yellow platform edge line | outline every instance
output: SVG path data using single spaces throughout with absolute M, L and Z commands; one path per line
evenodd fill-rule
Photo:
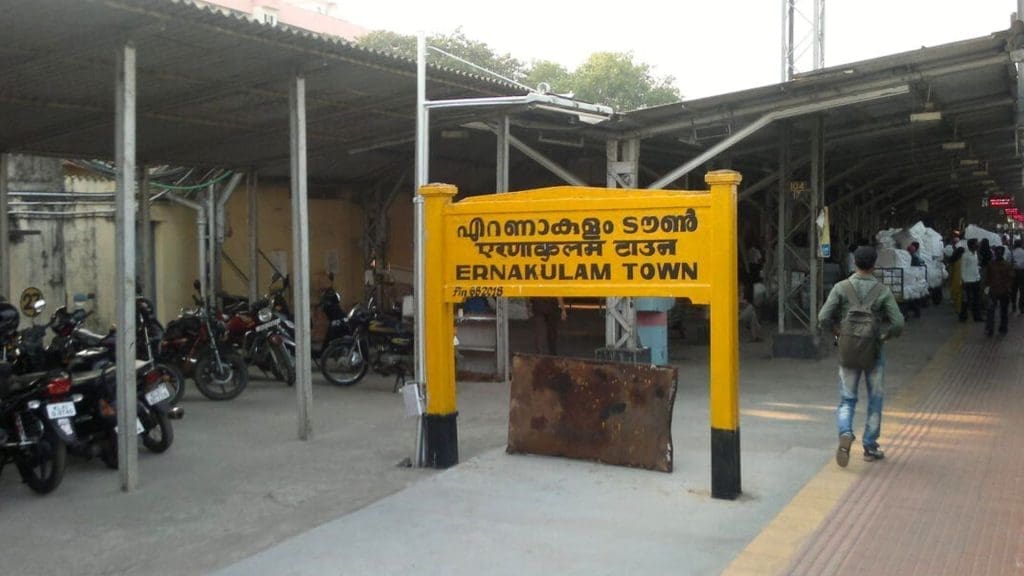
M 858 459 L 852 459 L 847 469 L 841 469 L 831 459 L 796 495 L 723 572 L 723 576 L 759 576 L 779 574 L 789 565 L 807 540 L 820 526 L 828 515 L 865 471 L 867 464 Z M 933 357 L 891 401 L 887 398 L 886 412 L 906 412 L 919 404 L 920 400 L 935 388 L 941 374 L 946 370 L 964 341 L 964 330 L 956 330 Z M 893 437 L 907 424 L 907 417 L 887 417 L 894 426 Z

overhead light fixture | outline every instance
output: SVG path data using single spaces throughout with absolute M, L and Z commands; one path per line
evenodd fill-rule
M 960 165 L 963 166 L 976 166 L 980 164 L 979 160 L 975 159 L 961 159 L 960 161 Z
M 934 122 L 942 120 L 942 112 L 930 112 L 910 113 L 910 122 L 915 123 Z
M 962 150 L 966 149 L 966 143 L 962 141 L 951 141 L 942 143 L 942 149 L 947 151 L 952 150 Z
M 988 171 L 986 170 L 976 170 L 972 172 L 972 176 L 979 177 L 989 176 L 988 175 Z

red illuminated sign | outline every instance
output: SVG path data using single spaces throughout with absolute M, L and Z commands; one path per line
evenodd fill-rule
M 1013 201 L 1011 197 L 1005 197 L 993 196 L 988 199 L 990 207 L 1007 207 L 1012 205 Z

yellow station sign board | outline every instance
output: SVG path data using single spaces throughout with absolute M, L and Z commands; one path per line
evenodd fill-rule
M 709 192 L 626 190 L 566 186 L 484 197 L 473 197 L 449 205 L 445 212 L 444 282 L 447 301 L 457 301 L 476 296 L 505 297 L 551 296 L 659 296 L 686 295 L 699 302 L 707 302 L 713 263 L 711 197 Z
M 708 191 L 631 190 L 578 187 L 558 187 L 452 201 L 457 192 L 454 186 L 433 183 L 420 188 L 418 201 L 423 203 L 424 261 L 423 325 L 424 329 L 427 440 L 454 437 L 457 408 L 453 346 L 454 334 L 453 304 L 471 297 L 636 296 L 689 297 L 694 303 L 711 304 L 711 358 L 712 496 L 734 498 L 739 495 L 738 306 L 738 263 L 736 217 L 737 189 L 742 177 L 733 171 L 707 173 Z

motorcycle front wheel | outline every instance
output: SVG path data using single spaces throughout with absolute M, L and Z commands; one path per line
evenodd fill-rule
M 350 386 L 359 382 L 366 374 L 368 370 L 368 363 L 353 343 L 340 340 L 335 340 L 324 349 L 319 362 L 322 374 L 331 383 L 343 386 Z
M 39 494 L 48 494 L 57 488 L 62 481 L 66 463 L 66 447 L 54 430 L 46 427 L 36 443 L 25 448 L 16 458 L 16 465 L 21 477 L 31 490 Z
M 293 358 L 285 346 L 282 344 L 279 346 L 271 346 L 270 353 L 272 357 L 273 367 L 274 376 L 289 386 L 293 386 L 295 382 L 296 376 L 295 363 Z
M 198 389 L 207 398 L 218 401 L 229 400 L 238 396 L 246 388 L 248 381 L 247 367 L 243 358 L 236 352 L 225 350 L 219 350 L 220 363 L 218 363 L 212 353 L 207 352 L 197 361 L 194 377 Z

